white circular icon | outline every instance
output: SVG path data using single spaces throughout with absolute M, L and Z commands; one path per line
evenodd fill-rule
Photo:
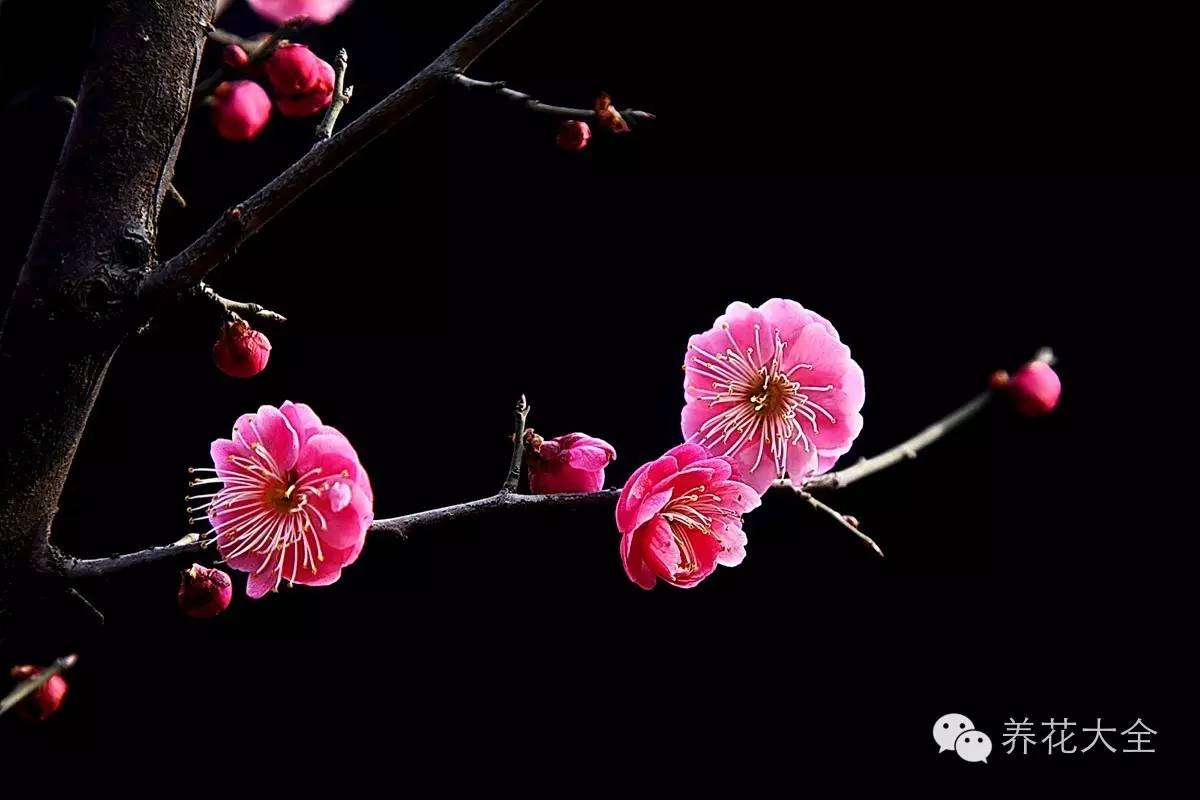
M 987 763 L 987 758 L 992 752 L 992 743 L 987 734 L 977 730 L 970 729 L 961 733 L 956 739 L 954 745 L 955 752 L 965 761 Z
M 933 728 L 933 738 L 940 748 L 939 753 L 955 749 L 955 741 L 959 735 L 968 730 L 973 730 L 975 726 L 967 717 L 961 714 L 947 714 L 938 719 Z

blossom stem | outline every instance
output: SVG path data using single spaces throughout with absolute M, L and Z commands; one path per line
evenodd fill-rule
M 865 544 L 869 547 L 880 557 L 884 557 L 884 553 L 873 539 L 864 533 L 843 514 L 802 489 L 803 488 L 792 486 L 795 492 L 815 509 L 819 510 L 832 517 L 842 526 L 853 533 Z
M 242 40 L 234 41 L 237 37 L 208 25 L 207 36 L 215 42 L 223 44 L 235 43 L 243 47 L 249 58 L 248 64 L 260 63 L 270 57 L 284 40 L 294 35 L 307 26 L 308 22 L 303 18 L 296 18 L 285 22 L 260 43 Z M 193 94 L 193 104 L 208 95 L 219 85 L 230 76 L 231 70 L 223 63 L 207 78 L 197 84 Z
M 543 103 L 535 99 L 530 95 L 507 87 L 505 81 L 483 81 L 471 78 L 459 72 L 454 77 L 455 84 L 470 91 L 487 92 L 517 105 L 528 111 L 560 118 L 585 121 L 595 119 L 597 115 L 594 109 L 567 107 Z M 635 123 L 653 121 L 656 117 L 651 113 L 630 108 L 619 112 L 626 121 Z
M 77 654 L 70 654 L 57 659 L 50 665 L 36 674 L 19 683 L 16 687 L 0 700 L 0 716 L 10 710 L 26 697 L 34 692 L 56 675 L 74 666 L 78 659 Z
M 526 400 L 525 395 L 521 395 L 513 413 L 514 425 L 514 438 L 512 455 L 509 470 L 501 491 L 505 493 L 515 493 L 518 489 L 523 460 L 525 427 L 530 408 Z
M 345 80 L 348 64 L 348 51 L 343 47 L 338 53 L 335 62 L 335 84 L 332 99 L 330 104 L 317 128 L 315 138 L 318 143 L 330 138 L 332 134 L 339 116 L 345 106 L 350 102 L 353 91 L 353 86 L 345 87 Z
M 214 289 L 206 283 L 202 282 L 197 286 L 197 293 L 207 298 L 221 307 L 229 314 L 242 317 L 256 317 L 275 322 L 287 322 L 286 317 L 278 313 L 268 309 L 257 303 L 236 301 L 225 298 L 216 293 Z
M 803 487 L 804 491 L 815 490 L 835 490 L 908 459 L 915 459 L 920 450 L 935 442 L 950 431 L 979 414 L 988 404 L 997 390 L 992 387 L 974 397 L 962 406 L 905 441 L 873 457 L 861 460 L 849 468 L 814 477 L 806 482 Z M 1037 352 L 1033 360 L 1053 364 L 1055 360 L 1054 352 L 1047 346 Z M 777 482 L 775 486 L 791 486 L 785 482 Z

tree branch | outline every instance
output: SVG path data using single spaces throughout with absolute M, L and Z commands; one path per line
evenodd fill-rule
M 227 213 L 196 241 L 153 271 L 139 289 L 140 299 L 146 312 L 177 297 L 202 279 L 209 271 L 228 260 L 239 246 L 309 189 L 345 163 L 366 146 L 440 93 L 450 82 L 451 77 L 467 68 L 539 4 L 542 0 L 505 0 L 453 45 L 406 83 L 329 139 L 319 142 L 304 156 L 274 180 L 237 206 L 236 213 Z
M 460 73 L 453 77 L 457 85 L 469 91 L 485 92 L 514 104 L 528 111 L 560 118 L 585 121 L 596 120 L 598 115 L 594 109 L 582 108 L 574 108 L 543 103 L 526 94 L 507 87 L 504 81 L 493 82 L 477 80 Z M 657 118 L 654 114 L 636 109 L 628 108 L 618 112 L 626 121 L 640 123 L 648 122 Z
M 368 528 L 368 536 L 393 536 L 406 537 L 412 533 L 485 517 L 511 509 L 560 510 L 606 507 L 614 508 L 620 490 L 610 489 L 594 493 L 527 495 L 503 490 L 495 495 L 477 500 L 397 517 L 377 520 Z M 173 544 L 105 558 L 87 559 L 71 559 L 65 568 L 68 580 L 108 577 L 130 569 L 164 562 L 195 558 L 212 542 L 202 542 L 193 534 Z
M 243 317 L 256 317 L 274 322 L 285 322 L 288 320 L 283 315 L 268 309 L 257 303 L 235 301 L 221 296 L 207 283 L 201 282 L 197 288 L 197 292 L 219 306 L 228 314 Z
M 909 439 L 882 453 L 868 459 L 863 459 L 850 468 L 817 476 L 804 483 L 803 490 L 833 490 L 842 488 L 861 479 L 906 460 L 915 459 L 919 451 L 940 439 L 944 435 L 975 416 L 985 408 L 997 391 L 993 386 L 977 395 L 965 404 Z M 1033 360 L 1054 364 L 1055 356 L 1049 347 L 1039 349 Z M 783 481 L 774 484 L 783 488 L 795 488 Z

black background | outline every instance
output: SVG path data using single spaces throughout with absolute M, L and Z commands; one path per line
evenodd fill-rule
M 227 614 L 209 622 L 181 618 L 170 569 L 84 590 L 108 617 L 100 630 L 76 607 L 11 661 L 47 659 L 69 647 L 82 653 L 62 714 L 36 730 L 0 719 L 0 761 L 50 753 L 180 780 L 206 764 L 293 790 L 320 778 L 388 779 L 388 786 L 591 787 L 797 786 L 827 770 L 851 785 L 866 776 L 925 770 L 932 776 L 1026 770 L 1089 778 L 1126 770 L 1150 777 L 1187 752 L 1192 597 L 1185 546 L 1195 527 L 1179 508 L 1190 474 L 1167 461 L 1190 431 L 1188 276 L 1193 265 L 1194 185 L 1175 177 L 1191 166 L 1181 23 L 1168 17 L 1025 9 L 880 11 L 861 5 L 787 11 L 763 3 L 702 10 L 697 3 L 549 3 L 473 70 L 555 102 L 586 106 L 598 91 L 660 115 L 659 123 L 570 156 L 553 147 L 553 123 L 478 100 L 429 107 L 298 203 L 212 278 L 222 294 L 259 301 L 288 315 L 287 325 L 263 325 L 275 345 L 267 372 L 248 382 L 224 378 L 208 362 L 216 321 L 204 306 L 182 308 L 121 349 L 95 412 L 57 523 L 56 542 L 75 555 L 99 555 L 176 540 L 184 531 L 185 467 L 204 464 L 208 442 L 261 402 L 306 401 L 354 442 L 376 486 L 378 517 L 489 495 L 505 475 L 512 401 L 526 392 L 539 432 L 587 431 L 616 445 L 610 485 L 678 441 L 682 348 L 732 301 L 793 297 L 832 319 L 867 374 L 866 425 L 850 458 L 887 448 L 974 394 L 995 367 L 1015 367 L 1043 344 L 1057 349 L 1065 392 L 1054 416 L 1028 421 L 998 406 L 920 458 L 833 496 L 887 551 L 885 562 L 791 497 L 773 495 L 748 519 L 749 559 L 691 591 L 637 589 L 623 576 L 607 515 L 502 520 L 369 545 L 338 585 L 249 600 L 239 593 Z M 6 204 L 0 271 L 9 283 L 18 271 L 67 122 L 49 97 L 73 92 L 87 52 L 88 13 L 65 18 L 48 3 L 7 1 L 1 19 Z M 362 0 L 340 20 L 305 37 L 325 58 L 347 46 L 355 95 L 347 120 L 395 87 L 486 11 L 490 3 L 392 4 Z M 159 249 L 169 255 L 306 148 L 311 125 L 277 118 L 255 144 L 218 141 L 200 112 L 187 137 L 175 180 L 190 207 L 164 211 Z M 999 745 L 1008 717 L 1155 727 L 1159 753 L 1006 756 Z M 988 767 L 937 754 L 928 732 L 937 716 L 964 712 L 998 745 Z M 222 24 L 246 35 L 264 28 L 239 3 Z

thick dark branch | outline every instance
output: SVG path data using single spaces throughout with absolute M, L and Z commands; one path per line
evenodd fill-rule
M 409 81 L 331 138 L 317 143 L 308 153 L 273 181 L 236 207 L 237 213 L 227 213 L 196 241 L 152 272 L 141 288 L 141 299 L 147 310 L 175 298 L 201 280 L 210 271 L 230 258 L 239 246 L 309 189 L 342 165 L 366 146 L 433 98 L 449 85 L 451 77 L 468 67 L 542 1 L 538 0 L 505 0 L 465 35 Z
M 368 532 L 368 536 L 406 536 L 410 534 L 451 524 L 504 513 L 509 509 L 560 510 L 605 507 L 614 508 L 619 491 L 612 489 L 594 493 L 537 495 L 527 495 L 504 491 L 487 498 L 392 518 L 376 520 Z M 192 535 L 178 543 L 106 558 L 90 559 L 73 559 L 67 564 L 66 575 L 71 580 L 110 576 L 132 568 L 170 561 L 180 561 L 195 557 L 202 553 L 206 545 Z
M 485 93 L 514 104 L 527 111 L 559 118 L 585 121 L 597 119 L 597 112 L 593 109 L 568 107 L 549 104 L 538 101 L 528 94 L 508 88 L 505 82 L 501 81 L 492 82 L 473 79 L 463 74 L 458 74 L 453 77 L 459 86 L 470 91 Z M 636 109 L 628 108 L 618 112 L 626 121 L 635 123 L 652 121 L 656 118 L 654 114 Z

